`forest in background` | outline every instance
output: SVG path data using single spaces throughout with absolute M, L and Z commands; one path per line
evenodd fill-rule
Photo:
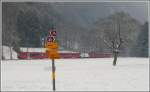
M 127 13 L 122 11 L 118 12 L 115 12 L 104 17 L 97 18 L 95 21 L 89 22 L 91 18 L 89 17 L 83 16 L 83 10 L 79 9 L 76 13 L 66 11 L 73 11 L 74 9 L 65 8 L 61 9 L 62 8 L 58 6 L 63 6 L 63 3 L 59 4 L 55 3 L 35 3 L 28 2 L 24 3 L 3 3 L 2 6 L 2 44 L 6 46 L 10 46 L 14 47 L 14 49 L 18 52 L 20 47 L 42 47 L 41 42 L 41 38 L 47 36 L 49 28 L 56 27 L 57 33 L 57 40 L 59 44 L 59 45 L 63 50 L 67 50 L 81 52 L 103 52 L 101 53 L 111 52 L 110 48 L 107 45 L 104 41 L 109 42 L 107 43 L 111 42 L 111 36 L 113 37 L 118 24 L 120 25 L 121 33 L 124 42 L 121 47 L 121 51 L 120 55 L 123 56 L 129 56 L 148 57 L 148 22 L 145 21 L 144 25 Z M 68 15 L 70 16 L 68 19 Z M 89 14 L 91 13 L 90 11 Z

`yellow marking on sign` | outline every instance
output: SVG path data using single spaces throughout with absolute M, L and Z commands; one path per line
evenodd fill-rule
M 58 44 L 55 42 L 47 42 L 45 47 L 51 49 L 58 49 Z

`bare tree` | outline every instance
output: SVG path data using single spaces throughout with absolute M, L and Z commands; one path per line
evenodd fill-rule
M 117 58 L 120 52 L 125 53 L 127 53 L 128 50 L 129 52 L 131 48 L 137 38 L 138 33 L 140 29 L 139 27 L 140 27 L 138 22 L 127 14 L 123 12 L 119 12 L 119 13 L 114 14 L 105 19 L 102 19 L 97 22 L 97 31 L 98 29 L 100 33 L 99 34 L 100 39 L 104 42 L 109 49 L 111 49 L 114 56 L 113 65 L 116 66 L 117 62 Z
M 111 47 L 114 57 L 113 63 L 114 67 L 116 64 L 118 55 L 120 51 L 120 48 L 123 42 L 123 40 L 121 36 L 120 29 L 121 31 L 120 26 L 120 25 L 118 22 L 117 27 L 117 31 L 113 33 L 115 34 L 109 34 L 108 38 L 109 36 L 110 38 L 108 39 L 111 39 L 111 43 L 108 43 L 104 38 L 104 42 L 110 49 Z M 113 38 L 111 38 L 111 35 L 113 35 Z

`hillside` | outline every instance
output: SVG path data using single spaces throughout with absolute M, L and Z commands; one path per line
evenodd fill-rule
M 126 23 L 121 25 L 124 25 L 122 34 L 127 35 L 128 35 L 129 29 L 133 31 L 131 33 L 128 37 L 127 44 L 127 46 L 123 46 L 123 51 L 122 56 L 131 56 L 130 54 L 131 49 L 135 46 L 137 38 L 144 22 L 148 20 L 147 19 L 146 4 L 140 3 L 129 3 L 131 4 L 125 3 L 120 3 L 120 6 L 117 5 L 117 3 L 77 3 L 79 2 L 73 3 L 65 3 L 61 2 L 51 3 L 40 3 L 28 2 L 22 3 L 16 2 L 10 3 L 6 2 L 2 4 L 3 13 L 3 45 L 16 47 L 15 48 L 15 49 L 19 49 L 19 47 L 42 47 L 41 41 L 41 37 L 42 38 L 48 35 L 48 30 L 53 27 L 56 27 L 57 31 L 57 40 L 59 44 L 59 46 L 63 48 L 65 50 L 83 52 L 94 52 L 92 51 L 101 52 L 110 52 L 111 50 L 103 43 L 103 39 L 99 38 L 103 32 L 101 29 L 104 29 L 98 24 L 103 24 L 106 26 L 108 25 L 103 22 L 111 20 L 110 19 L 110 17 L 117 16 L 121 17 L 129 21 L 123 21 L 124 22 L 128 22 Z M 118 12 L 122 12 L 123 16 L 118 14 Z M 137 12 L 141 12 L 142 13 L 136 15 Z M 128 27 L 128 25 L 132 25 L 130 29 Z

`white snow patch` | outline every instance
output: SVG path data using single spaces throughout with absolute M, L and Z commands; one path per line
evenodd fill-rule
M 2 52 L 4 59 L 11 59 L 11 50 L 12 52 L 12 59 L 18 59 L 17 57 L 17 53 L 12 49 L 12 46 L 10 51 L 10 48 L 7 46 L 3 46 L 2 48 L 3 52 Z

